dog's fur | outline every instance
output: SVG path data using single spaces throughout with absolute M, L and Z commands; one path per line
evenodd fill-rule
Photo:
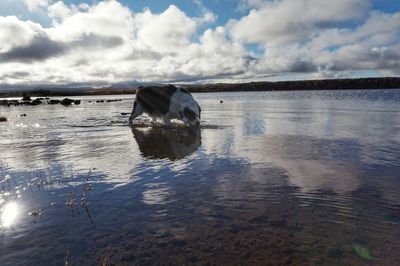
M 170 125 L 171 119 L 177 119 L 191 126 L 199 126 L 199 122 L 201 110 L 198 104 L 187 90 L 170 85 L 163 87 L 139 87 L 136 93 L 136 99 L 134 103 L 132 112 L 129 118 L 129 123 L 132 124 L 135 118 L 144 113 L 148 114 L 153 120 L 161 119 L 165 125 Z

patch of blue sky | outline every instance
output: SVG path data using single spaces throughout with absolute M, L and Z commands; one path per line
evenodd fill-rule
M 382 71 L 376 70 L 362 70 L 360 71 L 351 72 L 349 73 L 349 77 L 367 78 L 370 77 L 382 77 L 386 75 Z
M 245 47 L 248 52 L 252 54 L 251 55 L 257 58 L 259 58 L 263 57 L 265 51 L 264 48 L 257 44 L 246 44 Z
M 35 11 L 37 12 L 30 12 L 27 8 L 25 4 L 22 0 L 0 0 L 0 16 L 15 16 L 22 20 L 29 20 L 40 24 L 43 26 L 47 26 L 51 25 L 51 20 L 48 16 L 46 11 L 40 10 Z
M 239 19 L 244 14 L 237 12 L 238 1 L 234 0 L 213 0 L 209 1 L 181 0 L 168 1 L 152 0 L 122 0 L 120 1 L 123 5 L 128 7 L 135 13 L 143 12 L 144 9 L 149 9 L 152 13 L 157 14 L 164 12 L 170 5 L 174 5 L 184 12 L 187 16 L 192 17 L 200 17 L 202 14 L 203 8 L 205 8 L 212 12 L 216 15 L 216 20 L 214 24 L 217 26 L 220 25 L 225 25 L 229 20 L 234 19 Z M 80 0 L 64 0 L 64 4 L 73 4 L 78 5 L 81 3 L 86 3 L 90 5 L 100 1 L 94 1 L 88 0 L 84 1 Z
M 387 13 L 393 13 L 400 12 L 400 1 L 398 0 L 373 0 L 373 8 L 374 10 L 378 10 Z
M 334 52 L 341 48 L 343 46 L 337 45 L 331 45 L 327 47 L 323 50 L 325 50 L 329 52 Z
M 196 17 L 201 16 L 202 9 L 201 6 L 209 10 L 214 13 L 217 17 L 215 23 L 217 25 L 222 25 L 226 24 L 229 20 L 234 19 L 239 19 L 243 14 L 236 12 L 238 1 L 234 0 L 217 0 L 205 1 L 183 0 L 166 1 L 152 0 L 136 0 L 132 1 L 126 0 L 121 1 L 121 2 L 135 12 L 142 12 L 144 8 L 148 8 L 154 13 L 161 13 L 165 11 L 170 5 L 175 5 L 181 10 L 188 16 L 192 17 Z

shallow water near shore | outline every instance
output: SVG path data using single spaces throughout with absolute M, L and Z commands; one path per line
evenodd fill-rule
M 64 265 L 99 265 L 103 263 L 137 265 L 181 264 L 222 265 L 397 265 L 400 258 L 400 90 L 256 92 L 193 94 L 203 109 L 200 129 L 148 127 L 128 127 L 128 116 L 120 113 L 131 112 L 133 96 L 75 97 L 83 100 L 80 105 L 66 107 L 49 105 L 0 108 L 0 116 L 6 116 L 8 121 L 0 123 L 0 265 Z M 122 98 L 120 102 L 94 103 L 89 100 Z

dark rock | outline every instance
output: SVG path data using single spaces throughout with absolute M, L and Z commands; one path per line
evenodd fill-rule
M 221 99 L 220 103 L 222 104 L 223 102 Z
M 104 103 L 104 100 L 97 100 L 96 103 Z
M 128 113 L 122 112 L 121 115 L 129 115 L 131 113 Z
M 74 105 L 79 105 L 81 102 L 81 100 L 74 100 Z
M 20 114 L 19 117 L 26 117 L 28 115 L 24 114 Z
M 60 100 L 51 100 L 47 103 L 52 105 L 55 104 L 59 104 L 60 102 Z
M 38 98 L 34 100 L 31 102 L 31 105 L 38 105 L 42 104 L 42 101 Z
M 112 102 L 123 101 L 120 99 L 109 99 L 111 100 L 106 100 L 106 102 L 109 102 L 107 103 Z
M 17 106 L 21 104 L 18 100 L 1 100 L 0 102 L 0 106 L 5 106 L 10 107 L 12 105 Z
M 5 117 L 0 117 L 0 122 L 6 122 L 7 120 L 7 118 Z
M 70 105 L 75 101 L 68 98 L 63 99 L 60 103 L 61 105 L 68 106 Z
M 29 95 L 25 94 L 23 94 L 22 102 L 23 101 L 31 101 L 31 99 Z

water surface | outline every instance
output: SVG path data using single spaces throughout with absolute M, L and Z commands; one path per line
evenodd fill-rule
M 365 91 L 265 92 L 194 94 L 203 110 L 201 130 L 132 127 L 127 126 L 127 116 L 120 113 L 131 111 L 133 98 L 129 96 L 97 97 L 76 97 L 83 100 L 81 105 L 65 107 L 58 105 L 24 106 L 0 109 L 0 115 L 8 117 L 8 122 L 0 123 L 0 265 L 63 265 L 66 261 L 71 265 L 99 265 L 103 262 L 136 265 L 172 264 L 227 265 L 397 265 L 400 258 L 400 90 Z M 96 103 L 92 100 L 118 98 L 120 102 Z

